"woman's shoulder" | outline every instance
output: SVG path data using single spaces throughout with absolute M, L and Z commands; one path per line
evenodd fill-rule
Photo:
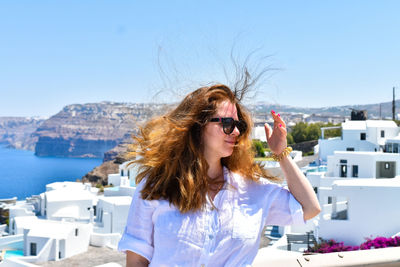
M 160 204 L 160 200 L 154 200 L 144 199 L 143 200 L 141 191 L 143 190 L 146 185 L 146 178 L 143 178 L 136 186 L 136 187 L 133 198 L 134 198 L 134 201 L 139 202 L 145 207 L 154 208 L 158 207 Z

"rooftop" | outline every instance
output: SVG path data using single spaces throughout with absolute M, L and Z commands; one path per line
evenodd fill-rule
M 367 187 L 399 187 L 400 189 L 400 177 L 395 177 L 397 178 L 381 179 L 369 179 L 371 178 L 364 179 L 360 178 L 354 179 L 344 179 L 335 181 L 333 185 L 334 186 L 356 187 L 360 187 L 360 189 Z
M 390 120 L 376 120 L 356 121 L 350 121 L 352 120 L 342 123 L 342 129 L 345 130 L 366 130 L 367 127 L 378 128 L 397 128 L 397 126 L 395 122 Z

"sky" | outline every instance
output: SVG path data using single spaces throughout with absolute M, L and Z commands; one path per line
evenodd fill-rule
M 162 1 L 110 1 L 94 0 L 45 1 L 1 0 L 0 5 L 0 116 L 49 116 L 57 114 L 65 105 L 106 101 L 139 103 L 144 102 L 177 102 L 186 93 L 201 86 L 218 82 L 230 85 L 234 80 L 232 55 L 238 65 L 243 66 L 245 61 L 253 74 L 269 68 L 258 84 L 256 97 L 246 99 L 247 103 L 262 102 L 303 107 L 317 107 L 386 102 L 392 100 L 392 88 L 396 87 L 396 94 L 400 95 L 400 1 L 341 1 L 240 1 L 236 0 L 212 1 Z

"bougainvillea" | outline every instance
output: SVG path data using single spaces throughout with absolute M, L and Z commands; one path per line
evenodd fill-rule
M 395 247 L 400 246 L 400 236 L 396 236 L 392 238 L 378 237 L 374 239 L 367 238 L 366 241 L 359 246 L 347 246 L 342 242 L 337 242 L 333 239 L 329 240 L 325 240 L 321 239 L 319 243 L 314 243 L 314 246 L 306 250 L 305 253 L 327 253 L 345 251 L 363 250 L 370 249 L 378 248 Z

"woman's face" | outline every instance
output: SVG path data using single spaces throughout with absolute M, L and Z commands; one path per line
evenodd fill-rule
M 204 151 L 204 155 L 207 161 L 213 161 L 220 160 L 221 158 L 230 156 L 232 153 L 238 137 L 240 133 L 236 126 L 232 133 L 228 135 L 224 133 L 221 122 L 208 122 L 203 130 L 202 139 L 203 147 Z M 238 120 L 237 110 L 235 104 L 231 103 L 228 99 L 224 101 L 219 103 L 216 111 L 212 118 L 225 118 L 229 117 L 235 119 L 233 120 Z

